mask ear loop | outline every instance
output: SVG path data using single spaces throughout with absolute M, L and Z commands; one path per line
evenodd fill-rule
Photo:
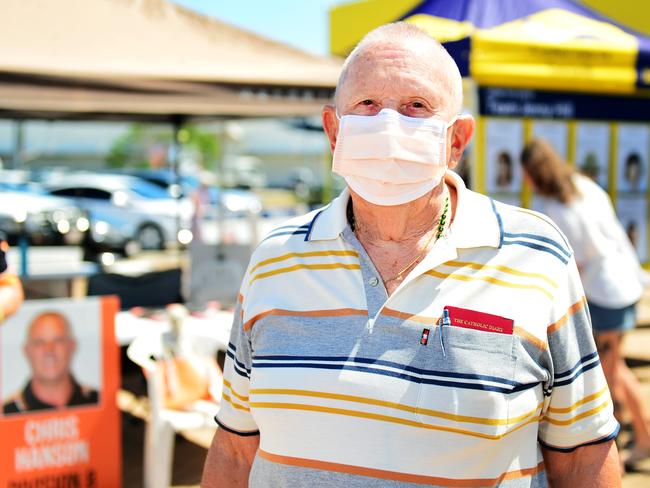
M 456 113 L 454 116 L 447 124 L 445 130 L 445 134 L 447 134 L 448 130 L 456 123 L 461 115 L 461 114 Z M 451 160 L 455 162 L 455 159 L 450 155 Z M 445 162 L 445 166 L 447 166 L 446 160 Z

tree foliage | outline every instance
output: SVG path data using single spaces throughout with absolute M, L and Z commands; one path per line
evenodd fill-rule
M 161 157 L 161 153 L 165 164 L 170 164 L 169 157 L 174 135 L 173 130 L 170 126 L 154 124 L 133 123 L 123 135 L 115 140 L 108 153 L 106 159 L 107 165 L 112 168 L 147 168 L 156 165 L 155 159 Z M 198 160 L 197 163 L 205 169 L 212 169 L 216 166 L 219 155 L 220 145 L 217 134 L 202 129 L 195 125 L 185 125 L 179 130 L 178 139 L 182 146 L 182 151 L 186 151 Z

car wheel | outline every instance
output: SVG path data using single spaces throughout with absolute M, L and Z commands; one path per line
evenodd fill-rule
M 160 228 L 153 224 L 144 224 L 138 231 L 136 239 L 142 250 L 160 250 L 164 248 L 164 237 Z

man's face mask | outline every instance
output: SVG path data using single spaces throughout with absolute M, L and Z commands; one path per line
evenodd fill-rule
M 362 198 L 373 204 L 386 206 L 399 205 L 412 201 L 424 195 L 438 185 L 443 178 L 446 168 L 446 139 L 447 129 L 455 122 L 456 116 L 449 123 L 433 118 L 415 118 L 402 115 L 391 109 L 383 109 L 375 116 L 345 115 L 341 117 L 336 144 L 333 156 L 333 171 L 344 177 L 349 187 Z

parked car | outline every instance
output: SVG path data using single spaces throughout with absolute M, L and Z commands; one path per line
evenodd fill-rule
M 14 242 L 23 231 L 32 244 L 80 244 L 89 227 L 89 222 L 84 212 L 80 209 L 71 204 L 69 200 L 49 195 L 40 187 L 32 183 L 14 183 L 0 182 L 0 229 L 7 234 L 10 240 Z
M 249 190 L 226 188 L 220 188 L 213 185 L 209 185 L 208 191 L 211 209 L 205 213 L 207 218 L 218 216 L 217 206 L 221 204 L 225 217 L 236 217 L 245 216 L 247 212 L 259 213 L 262 209 L 262 204 L 260 198 Z M 200 177 L 186 174 L 180 174 L 177 182 L 175 171 L 168 169 L 139 169 L 121 170 L 126 174 L 137 176 L 164 189 L 172 197 L 191 198 L 201 184 Z
M 70 199 L 87 212 L 91 222 L 90 237 L 95 244 L 108 249 L 128 252 L 128 245 L 133 242 L 137 243 L 139 248 L 146 250 L 162 249 L 166 246 L 177 241 L 180 231 L 188 231 L 194 207 L 188 199 L 177 200 L 170 198 L 166 191 L 155 185 L 134 176 L 88 173 L 70 173 L 62 177 L 54 177 L 48 186 L 50 194 Z

